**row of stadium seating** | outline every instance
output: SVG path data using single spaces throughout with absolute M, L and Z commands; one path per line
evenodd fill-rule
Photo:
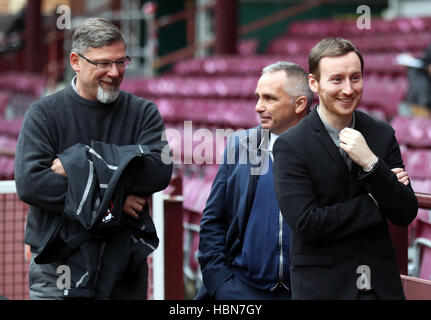
M 9 156 L 1 155 L 0 156 L 0 180 L 8 180 L 13 179 L 14 173 L 13 175 L 14 169 L 14 158 Z
M 0 117 L 0 136 L 4 135 L 5 136 L 16 137 L 14 138 L 18 137 L 22 124 L 22 118 L 8 119 L 7 119 Z
M 406 149 L 403 153 L 403 158 L 406 169 L 408 173 L 409 177 L 416 179 L 431 179 L 431 149 Z
M 9 102 L 9 93 L 8 95 L 7 91 L 0 91 L 0 116 L 4 116 L 5 112 Z
M 430 45 L 431 39 L 431 34 L 429 31 L 412 35 L 408 34 L 401 35 L 397 34 L 376 35 L 364 37 L 363 35 L 355 37 L 349 37 L 353 44 L 364 54 L 388 52 L 404 52 L 409 51 L 416 52 L 425 50 Z M 283 35 L 271 41 L 268 46 L 267 51 L 268 54 L 280 54 L 284 53 L 290 55 L 304 54 L 307 55 L 311 48 L 321 40 L 321 37 L 293 38 L 287 35 Z
M 255 75 L 247 77 L 241 76 L 219 76 L 215 77 L 191 76 L 186 78 L 176 75 L 170 75 L 152 79 L 125 79 L 121 88 L 134 94 L 162 102 L 159 106 L 162 115 L 175 120 L 200 118 L 219 119 L 208 123 L 220 123 L 220 120 L 231 122 L 254 123 L 255 116 L 253 113 L 255 100 L 254 93 L 258 79 Z M 364 90 L 362 100 L 362 105 L 371 109 L 380 109 L 389 117 L 398 114 L 398 106 L 408 89 L 408 84 L 405 77 L 391 77 L 370 75 L 364 83 Z M 226 114 L 210 115 L 206 113 L 222 108 Z M 201 116 L 195 114 L 198 109 L 207 115 Z
M 321 37 L 336 36 L 348 37 L 349 36 L 366 36 L 394 34 L 413 34 L 431 30 L 431 17 L 398 18 L 389 20 L 373 17 L 370 22 L 370 29 L 360 29 L 357 24 L 357 20 L 350 20 L 342 19 L 338 20 L 334 19 L 322 19 L 298 21 L 291 23 L 286 32 L 290 36 L 302 37 L 317 36 Z
M 427 118 L 415 117 L 395 116 L 391 122 L 391 126 L 394 128 L 398 142 L 409 147 L 414 148 L 431 148 L 431 120 Z
M 221 128 L 226 126 L 236 128 L 242 127 L 243 128 L 254 127 L 257 123 L 257 115 L 254 109 L 256 103 L 256 99 L 224 99 L 186 98 L 182 99 L 178 98 L 155 98 L 153 100 L 156 104 L 165 122 L 170 123 L 177 123 L 185 121 L 192 121 L 199 124 L 209 126 L 219 125 Z
M 22 124 L 23 117 L 27 109 L 32 102 L 43 94 L 46 88 L 47 79 L 43 76 L 26 73 L 16 72 L 0 73 L 0 180 L 9 180 L 14 178 L 14 156 L 17 140 Z
M 254 90 L 259 76 L 251 77 L 210 77 L 185 77 L 174 75 L 162 76 L 152 79 L 146 78 L 124 79 L 121 86 L 124 90 L 129 91 L 137 95 L 147 97 L 180 97 L 209 98 L 247 98 L 254 97 Z
M 0 77 L 0 90 L 9 90 L 13 92 L 21 92 L 32 95 L 38 97 L 42 95 L 46 88 L 47 81 L 45 76 L 37 75 L 33 74 L 18 72 L 10 72 L 6 73 L 2 73 Z
M 308 71 L 308 58 L 307 54 L 291 54 L 272 54 L 256 55 L 244 57 L 238 56 L 216 56 L 199 59 L 186 59 L 179 62 L 174 65 L 172 70 L 173 74 L 184 76 L 253 76 L 259 75 L 264 67 L 274 62 L 287 60 L 298 64 Z M 396 63 L 396 58 L 399 53 L 393 52 L 386 52 L 382 53 L 365 54 L 364 59 L 365 63 L 364 70 L 365 75 L 372 74 L 397 76 L 405 74 L 406 69 Z M 420 51 L 413 54 L 418 56 Z
M 414 190 L 416 192 L 426 193 L 431 194 L 431 179 L 419 178 L 410 178 L 411 183 Z

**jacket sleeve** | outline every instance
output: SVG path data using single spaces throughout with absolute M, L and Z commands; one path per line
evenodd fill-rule
M 307 166 L 308 161 L 301 156 L 302 152 L 296 148 L 292 141 L 281 136 L 276 141 L 273 148 L 275 189 L 281 212 L 292 230 L 307 242 L 331 241 L 342 239 L 370 227 L 384 222 L 383 218 L 370 196 L 366 194 L 359 195 L 345 200 L 332 199 L 325 204 L 319 202 L 313 182 L 313 178 Z M 317 160 L 312 158 L 313 164 L 318 165 Z
M 165 130 L 161 116 L 156 106 L 152 102 L 147 109 L 136 144 L 140 145 L 149 152 L 145 157 L 134 160 L 130 166 L 133 171 L 134 178 L 131 184 L 130 194 L 150 195 L 166 188 L 169 184 L 172 173 L 172 159 L 169 150 L 169 146 L 164 136 Z
M 200 225 L 200 237 L 198 257 L 202 272 L 203 282 L 211 296 L 213 296 L 221 284 L 233 274 L 228 267 L 226 241 L 225 242 L 228 229 L 226 218 L 225 204 L 226 198 L 228 174 L 227 153 L 228 148 L 226 148 L 224 154 L 224 161 L 220 165 L 216 176 L 205 208 L 203 214 Z
M 407 186 L 398 181 L 396 176 L 391 170 L 391 168 L 404 168 L 400 151 L 398 144 L 394 135 L 393 136 L 392 143 L 386 159 L 379 158 L 376 168 L 371 172 L 361 177 L 367 189 L 373 196 L 376 200 L 383 215 L 396 225 L 405 226 L 409 225 L 416 217 L 418 209 L 418 203 L 410 182 Z
M 25 116 L 17 144 L 15 159 L 15 179 L 18 196 L 23 201 L 29 204 L 50 212 L 63 212 L 67 187 L 67 178 L 54 172 L 50 169 L 52 162 L 56 157 L 53 146 L 54 144 L 45 116 L 36 105 L 32 105 L 29 109 Z

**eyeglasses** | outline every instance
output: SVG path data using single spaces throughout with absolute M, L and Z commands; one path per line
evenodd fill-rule
M 132 59 L 128 56 L 125 57 L 127 58 L 120 59 L 116 61 L 104 62 L 96 62 L 89 59 L 79 53 L 77 53 L 79 57 L 80 57 L 84 59 L 88 62 L 96 66 L 98 71 L 106 71 L 104 72 L 111 70 L 113 64 L 115 63 L 118 70 L 122 71 L 126 69 L 130 64 Z

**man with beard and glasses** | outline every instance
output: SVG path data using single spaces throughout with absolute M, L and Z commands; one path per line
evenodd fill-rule
M 119 87 L 131 59 L 126 55 L 126 45 L 121 31 L 109 21 L 99 18 L 88 18 L 73 33 L 70 57 L 70 63 L 76 75 L 66 88 L 33 103 L 27 111 L 18 140 L 15 162 L 15 174 L 17 193 L 22 200 L 30 205 L 26 228 L 25 241 L 30 247 L 32 254 L 29 272 L 30 299 L 92 298 L 111 299 L 146 299 L 148 270 L 146 256 L 157 247 L 158 241 L 149 212 L 147 200 L 150 195 L 165 188 L 170 182 L 172 167 L 162 160 L 161 153 L 166 144 L 162 137 L 164 126 L 156 105 L 150 101 L 120 90 Z M 62 265 L 69 267 L 72 279 L 59 278 L 58 268 Z M 72 288 L 67 288 L 68 280 L 74 282 Z M 78 207 L 74 214 L 70 212 L 72 207 Z M 106 212 L 105 216 L 99 216 L 100 212 Z M 76 273 L 80 270 L 84 270 L 81 275 Z
M 319 96 L 319 105 L 296 126 L 281 135 L 274 144 L 274 170 L 275 190 L 281 211 L 291 229 L 291 282 L 293 299 L 405 299 L 387 221 L 402 226 L 408 226 L 416 216 L 418 208 L 417 200 L 408 180 L 394 131 L 390 125 L 356 110 L 363 91 L 363 57 L 350 41 L 339 38 L 322 39 L 309 53 L 309 86 Z

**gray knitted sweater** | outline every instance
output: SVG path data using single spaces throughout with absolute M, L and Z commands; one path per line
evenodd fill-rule
M 34 102 L 26 113 L 18 140 L 15 161 L 15 178 L 18 196 L 30 206 L 26 227 L 25 242 L 32 246 L 32 251 L 39 252 L 53 231 L 54 221 L 63 214 L 67 189 L 67 177 L 55 173 L 50 169 L 52 162 L 63 150 L 78 143 L 88 144 L 92 141 L 99 141 L 120 146 L 138 144 L 148 146 L 152 153 L 131 164 L 135 173 L 130 194 L 148 195 L 164 189 L 169 183 L 173 167 L 162 162 L 161 153 L 168 142 L 161 140 L 164 128 L 162 119 L 155 104 L 147 100 L 122 91 L 117 99 L 109 105 L 81 98 L 69 84 L 65 89 Z

